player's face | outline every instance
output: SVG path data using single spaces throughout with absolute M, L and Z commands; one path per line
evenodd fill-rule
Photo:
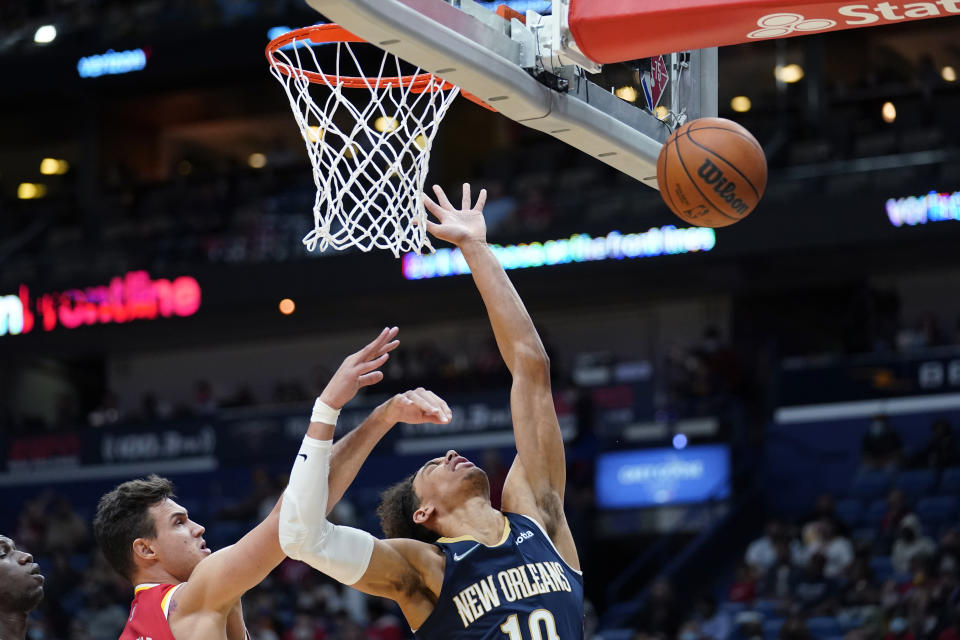
M 160 563 L 170 574 L 182 581 L 188 580 L 193 570 L 202 559 L 211 553 L 202 537 L 205 530 L 203 526 L 189 519 L 186 509 L 169 499 L 150 507 L 157 533 L 156 538 L 150 542 L 156 553 Z
M 33 557 L 27 552 L 17 549 L 15 543 L 9 538 L 5 536 L 0 536 L 0 611 L 7 612 L 28 612 L 37 606 L 43 598 L 44 576 L 40 574 L 39 566 L 33 562 Z
M 445 456 L 430 460 L 418 471 L 414 481 L 414 488 L 422 504 L 430 503 L 439 508 L 447 507 L 460 503 L 465 499 L 478 494 L 483 494 L 489 497 L 489 485 L 484 471 L 453 450 L 449 450 Z

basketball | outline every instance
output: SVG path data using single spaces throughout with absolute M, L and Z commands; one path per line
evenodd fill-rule
M 767 167 L 764 152 L 752 134 L 739 124 L 723 118 L 701 118 L 687 123 L 673 132 L 660 151 L 657 167 L 657 179 L 661 195 L 668 206 L 677 216 L 694 225 L 706 227 L 722 227 L 730 225 L 746 217 L 756 206 L 764 192 L 767 180 Z

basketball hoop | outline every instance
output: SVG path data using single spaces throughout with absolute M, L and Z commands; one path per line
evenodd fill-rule
M 342 249 L 354 246 L 366 252 L 373 248 L 390 249 L 396 257 L 407 251 L 434 250 L 426 233 L 426 213 L 420 196 L 427 174 L 432 144 L 440 123 L 460 89 L 438 77 L 414 68 L 390 53 L 377 48 L 333 23 L 294 30 L 272 40 L 265 49 L 272 73 L 284 87 L 311 160 L 317 192 L 313 209 L 315 228 L 302 239 L 308 250 Z

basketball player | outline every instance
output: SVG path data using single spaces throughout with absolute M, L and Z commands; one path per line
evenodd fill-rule
M 469 185 L 464 185 L 462 210 L 455 210 L 440 187 L 434 187 L 438 203 L 425 196 L 425 205 L 440 223 L 427 222 L 430 234 L 456 245 L 464 255 L 486 307 L 501 354 L 512 375 L 511 406 L 517 454 L 503 487 L 502 512 L 491 507 L 487 475 L 453 449 L 425 463 L 417 472 L 386 492 L 378 512 L 387 539 L 379 540 L 364 531 L 330 524 L 325 518 L 327 481 L 324 456 L 333 434 L 333 422 L 320 431 L 323 442 L 305 440 L 302 450 L 310 455 L 295 461 L 283 499 L 279 529 L 281 545 L 288 555 L 364 592 L 396 600 L 418 639 L 573 640 L 583 638 L 583 584 L 577 552 L 564 512 L 565 453 L 551 391 L 548 357 L 523 303 L 487 243 L 482 210 L 486 195 L 484 190 L 472 208 Z
M 44 578 L 30 553 L 17 549 L 13 540 L 0 534 L 0 640 L 25 640 L 27 632 L 27 619 L 30 611 L 37 607 L 44 597 L 43 587 Z
M 97 542 L 109 563 L 135 587 L 129 619 L 119 640 L 207 640 L 216 639 L 243 640 L 246 636 L 240 599 L 242 594 L 262 581 L 285 557 L 278 540 L 278 517 L 281 499 L 268 517 L 235 544 L 213 553 L 203 541 L 204 527 L 190 519 L 188 511 L 174 501 L 173 487 L 169 481 L 156 475 L 123 483 L 100 499 L 94 523 Z M 339 500 L 374 445 L 397 422 L 448 422 L 450 413 L 444 402 L 430 392 L 420 389 L 397 395 L 375 409 L 365 422 L 342 440 L 332 452 L 333 462 L 330 477 L 331 505 Z M 375 341 L 345 359 L 316 403 L 308 434 L 327 427 L 316 423 L 349 402 L 360 388 L 380 381 L 383 376 L 379 369 L 396 346 L 397 328 L 384 329 Z

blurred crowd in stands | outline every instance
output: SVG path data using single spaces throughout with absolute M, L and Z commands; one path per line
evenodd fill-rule
M 213 415 L 224 409 L 258 408 L 306 405 L 321 392 L 333 370 L 319 367 L 306 379 L 288 378 L 274 381 L 266 395 L 258 395 L 248 383 L 232 388 L 204 378 L 193 382 L 189 402 L 172 402 L 149 389 L 142 389 L 138 396 L 122 397 L 110 389 L 98 397 L 62 396 L 52 421 L 34 415 L 0 415 L 0 427 L 10 434 L 68 431 L 83 428 L 103 428 L 128 425 L 146 425 L 161 421 Z M 659 376 L 655 368 L 644 393 L 655 397 L 661 420 L 707 416 L 722 416 L 730 406 L 756 403 L 759 397 L 754 375 L 743 358 L 721 335 L 716 327 L 708 325 L 700 339 L 688 344 L 674 343 L 664 350 Z M 440 394 L 502 392 L 505 399 L 511 378 L 492 337 L 485 335 L 467 347 L 449 348 L 426 339 L 394 353 L 384 371 L 386 377 L 376 388 L 376 393 L 390 394 L 421 386 Z M 630 383 L 615 373 L 618 367 L 632 365 L 649 369 L 649 362 L 630 363 L 611 351 L 575 352 L 562 358 L 546 332 L 542 332 L 551 361 L 554 392 L 566 395 L 577 413 L 581 433 L 592 430 L 593 389 Z M 576 345 L 561 345 L 572 350 Z
M 55 24 L 60 32 L 66 34 L 88 30 L 102 29 L 113 37 L 142 33 L 151 33 L 160 29 L 189 24 L 193 30 L 214 28 L 259 17 L 285 19 L 293 15 L 309 14 L 297 0 L 281 0 L 266 3 L 255 0 L 24 0 L 0 3 L 0 22 L 4 27 L 4 33 L 0 38 L 0 53 L 16 45 L 33 42 L 33 29 L 42 24 Z
M 827 493 L 819 497 L 810 513 L 797 519 L 773 518 L 768 521 L 761 536 L 751 542 L 731 578 L 703 584 L 703 594 L 693 600 L 677 595 L 669 582 L 661 581 L 652 586 L 648 605 L 630 621 L 629 629 L 601 632 L 601 637 L 641 640 L 954 640 L 960 633 L 960 466 L 960 455 L 950 423 L 940 418 L 932 423 L 929 443 L 907 458 L 886 417 L 878 416 L 862 443 L 862 471 L 854 478 L 847 496 L 839 499 Z M 885 497 L 877 497 L 884 487 L 891 487 Z

